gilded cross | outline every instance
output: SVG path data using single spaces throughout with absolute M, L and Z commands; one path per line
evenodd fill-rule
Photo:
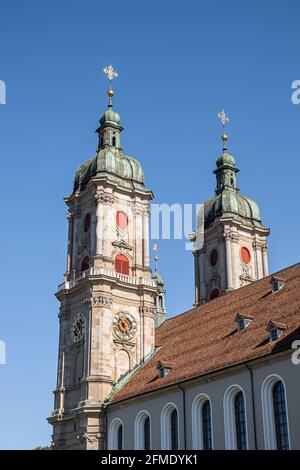
M 111 84 L 111 82 L 114 78 L 118 77 L 118 74 L 113 68 L 111 64 L 103 69 L 103 71 L 107 76 L 110 82 Z
M 226 115 L 224 110 L 222 110 L 218 115 L 218 116 L 220 119 L 222 123 L 223 127 L 224 128 L 226 124 L 229 120 L 228 116 Z

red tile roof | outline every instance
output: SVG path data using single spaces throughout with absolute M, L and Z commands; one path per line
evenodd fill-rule
M 156 335 L 156 350 L 150 359 L 140 368 L 131 377 L 112 397 L 110 403 L 115 402 L 139 395 L 241 363 L 290 348 L 293 340 L 300 337 L 300 263 L 280 271 L 277 275 L 283 277 L 287 283 L 278 291 L 272 294 L 271 280 L 272 275 L 203 304 L 187 312 L 169 319 L 158 328 Z M 276 342 L 269 342 L 269 336 L 266 329 L 270 321 L 287 324 L 288 328 Z M 238 313 L 253 320 L 245 330 L 238 332 L 235 318 Z M 165 363 L 172 363 L 173 367 L 165 377 L 159 379 L 157 368 L 158 361 Z

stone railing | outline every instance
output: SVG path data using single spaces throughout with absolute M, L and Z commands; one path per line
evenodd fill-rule
M 119 281 L 127 284 L 136 285 L 144 285 L 152 287 L 156 287 L 156 281 L 152 279 L 146 279 L 142 277 L 135 277 L 126 275 L 107 268 L 90 268 L 85 271 L 75 280 L 70 281 L 66 281 L 58 285 L 58 291 L 65 289 L 67 290 L 77 285 L 82 279 L 93 276 L 103 276 L 115 279 Z

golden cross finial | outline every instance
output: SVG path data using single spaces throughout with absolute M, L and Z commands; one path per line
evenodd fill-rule
M 229 120 L 228 116 L 226 115 L 224 109 L 220 112 L 219 111 L 218 117 L 220 118 L 223 128 L 223 133 L 221 137 L 223 142 L 223 151 L 226 152 L 227 148 L 227 142 L 228 138 L 226 133 L 225 130 L 226 123 L 230 121 Z
M 110 86 L 112 81 L 112 80 L 117 77 L 118 77 L 118 74 L 113 68 L 111 64 L 103 69 L 103 71 L 107 76 L 110 82 Z
M 224 108 L 218 115 L 218 116 L 220 119 L 222 123 L 223 128 L 225 128 L 226 123 L 229 122 L 229 118 L 228 117 L 225 113 Z
M 118 74 L 113 68 L 111 64 L 103 69 L 103 71 L 106 75 L 109 80 L 110 86 L 109 84 L 109 89 L 107 93 L 107 94 L 109 98 L 109 107 L 112 107 L 112 97 L 114 96 L 114 92 L 112 88 L 112 80 L 117 77 L 118 77 Z

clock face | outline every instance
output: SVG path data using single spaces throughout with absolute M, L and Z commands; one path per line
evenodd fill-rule
M 71 333 L 73 342 L 77 343 L 78 342 L 84 337 L 85 331 L 85 315 L 82 313 L 77 313 L 79 314 L 75 314 L 72 323 Z
M 128 312 L 119 312 L 114 316 L 113 321 L 113 330 L 116 336 L 120 339 L 126 341 L 126 340 L 130 340 L 135 336 L 136 332 L 136 322 L 133 316 Z

